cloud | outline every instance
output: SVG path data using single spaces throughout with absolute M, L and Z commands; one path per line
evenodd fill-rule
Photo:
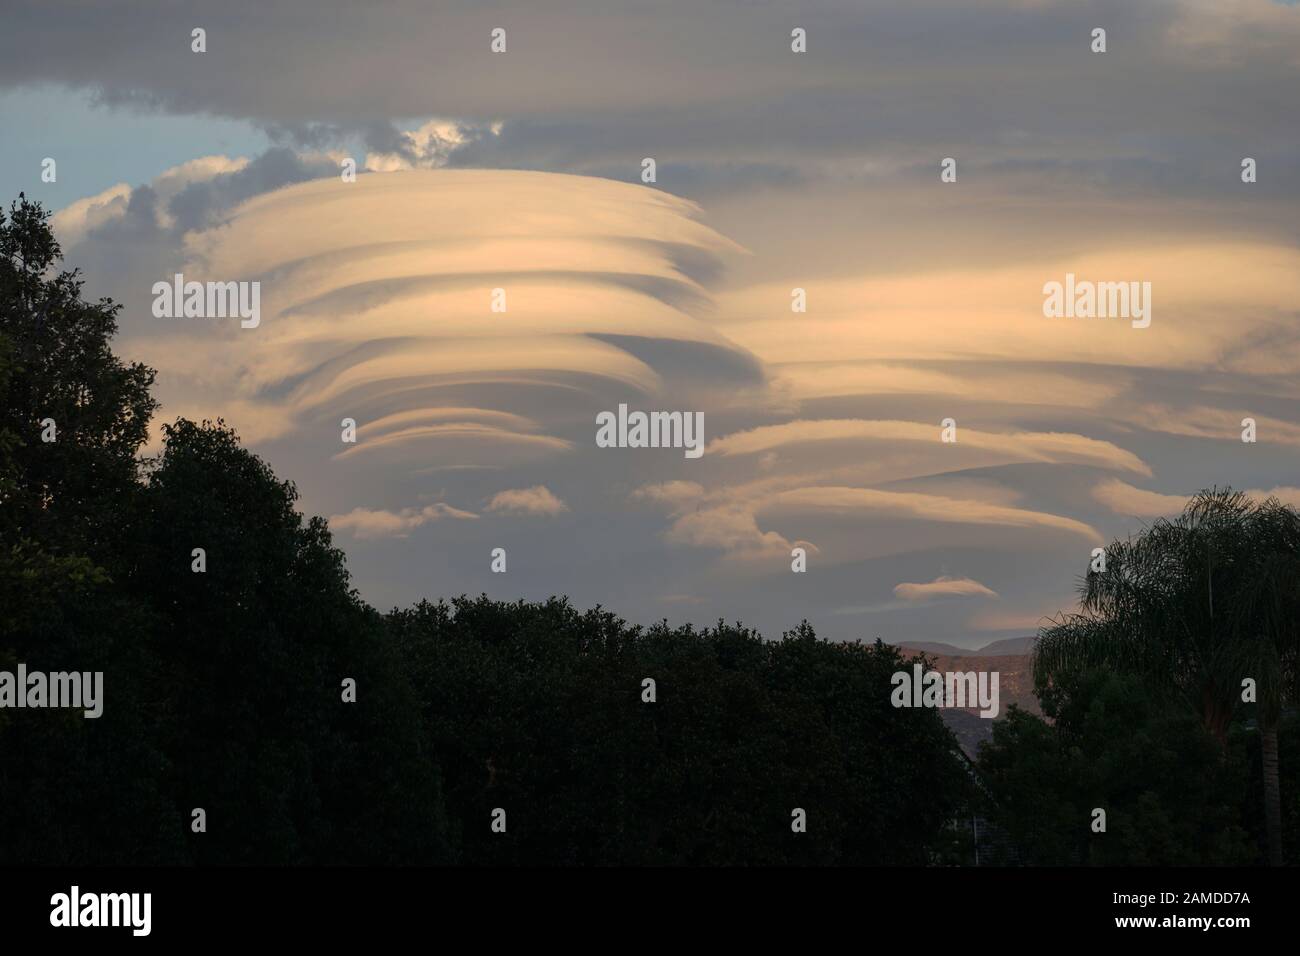
M 90 231 L 110 221 L 119 220 L 125 215 L 132 191 L 127 183 L 119 183 L 94 196 L 78 200 L 60 210 L 51 217 L 51 226 L 57 238 L 66 251 L 83 240 Z
M 818 548 L 810 542 L 801 540 L 792 541 L 773 531 L 762 531 L 758 526 L 755 515 L 742 505 L 714 507 L 684 514 L 677 518 L 663 537 L 672 544 L 722 550 L 730 559 L 744 561 L 763 560 L 782 557 L 789 558 L 793 547 L 803 547 L 811 554 L 818 554 Z
M 396 430 L 366 440 L 364 444 L 355 444 L 335 457 L 342 458 L 363 455 L 371 456 L 382 450 L 399 448 L 408 445 L 421 445 L 435 440 L 445 445 L 454 439 L 467 440 L 481 448 L 493 445 L 512 445 L 545 452 L 564 451 L 572 447 L 571 442 L 548 436 L 524 434 L 512 430 L 478 422 L 448 422 Z M 491 412 L 487 409 L 475 411 Z
M 358 507 L 345 514 L 330 516 L 329 521 L 332 530 L 349 532 L 355 537 L 361 539 L 386 538 L 404 538 L 420 526 L 446 518 L 463 520 L 476 519 L 478 515 L 441 503 L 417 508 L 405 508 L 398 511 L 375 510 Z
M 1188 500 L 1188 496 L 1164 494 L 1135 487 L 1117 479 L 1108 479 L 1097 484 L 1093 489 L 1093 497 L 1117 514 L 1125 514 L 1137 517 L 1154 517 L 1180 513 Z
M 1300 446 L 1300 424 L 1261 414 L 1244 407 L 1228 409 L 1199 405 L 1177 407 L 1166 404 L 1153 403 L 1132 409 L 1125 417 L 1134 427 L 1176 435 L 1240 443 L 1243 430 L 1242 422 L 1247 418 L 1255 419 L 1258 441 Z
M 400 0 L 379 16 L 328 1 L 305 19 L 257 9 L 210 16 L 207 55 L 191 55 L 184 12 L 150 4 L 125 16 L 78 7 L 54 48 L 42 41 L 49 15 L 19 0 L 0 39 L 0 85 L 50 81 L 88 91 L 103 104 L 200 116 L 244 117 L 283 146 L 257 157 L 205 157 L 133 187 L 121 185 L 63 211 L 60 234 L 99 291 L 125 302 L 119 351 L 159 366 L 164 414 L 224 415 L 284 473 L 301 481 L 305 505 L 404 533 L 422 508 L 370 513 L 356 502 L 480 501 L 491 487 L 560 489 L 585 512 L 571 523 L 573 561 L 512 573 L 521 588 L 560 589 L 654 620 L 665 595 L 707 594 L 718 610 L 761 621 L 857 602 L 864 580 L 926 587 L 936 567 L 996 567 L 1002 624 L 1078 573 L 1080 541 L 1125 530 L 1125 516 L 1164 510 L 1204 479 L 1263 488 L 1285 480 L 1300 410 L 1300 255 L 1297 251 L 1295 10 L 1257 3 L 1184 0 L 1108 11 L 1112 53 L 1087 54 L 1090 12 L 1055 0 L 991 0 L 973 14 L 963 0 L 883 0 L 866 20 L 854 5 L 818 0 L 801 9 L 811 52 L 790 55 L 788 11 L 759 4 L 745 16 L 668 4 L 649 18 L 624 5 L 565 0 L 544 12 L 507 4 L 510 53 L 489 54 L 481 5 L 450 0 L 434 23 L 418 5 Z M 182 268 L 196 277 L 261 280 L 264 319 L 256 332 L 150 318 L 148 287 Z M 592 417 L 619 404 L 704 411 L 711 447 L 698 462 L 641 450 L 595 451 Z M 1152 281 L 1153 326 L 1043 319 L 1041 287 L 1069 271 L 1086 278 Z M 445 592 L 480 589 L 481 579 L 434 548 L 415 562 L 365 549 L 358 575 L 367 593 L 398 602 L 427 593 L 431 563 Z M 889 605 L 931 637 L 999 620 L 967 616 L 970 602 L 895 597 Z M 1247 187 L 1223 142 L 1248 143 L 1262 175 Z M 463 520 L 441 529 L 477 548 L 500 523 Z M 1260 423 L 1260 444 L 1222 455 L 1248 414 Z M 790 575 L 789 549 L 816 540 L 813 574 Z M 940 185 L 936 159 L 957 152 L 961 184 Z M 337 160 L 346 153 L 371 172 L 343 184 Z M 95 149 L 146 157 L 146 146 L 95 139 Z M 635 186 L 645 154 L 658 159 L 659 183 Z M 958 443 L 939 443 L 939 421 L 957 418 Z M 790 289 L 807 289 L 809 312 L 790 313 Z M 356 445 L 338 441 L 343 418 L 359 423 Z M 508 291 L 507 313 L 486 308 L 494 287 Z M 549 522 L 517 522 L 520 535 L 544 537 Z M 653 593 L 625 586 L 629 577 L 662 581 Z
M 894 595 L 901 600 L 912 603 L 925 602 L 946 597 L 956 597 L 979 596 L 997 598 L 997 593 L 979 582 L 969 578 L 956 578 L 941 576 L 928 583 L 900 583 L 893 588 Z
M 758 428 L 721 437 L 710 443 L 706 452 L 724 455 L 752 454 L 795 444 L 837 441 L 911 442 L 939 444 L 942 428 L 938 425 L 899 421 L 828 420 L 818 421 L 797 420 L 776 425 Z M 993 433 L 968 428 L 958 431 L 958 446 L 996 453 L 1002 461 L 1027 461 L 1086 464 L 1123 470 L 1149 475 L 1151 470 L 1135 455 L 1110 443 L 1075 434 L 1051 433 Z
M 1108 479 L 1097 484 L 1093 489 L 1093 496 L 1114 513 L 1144 518 L 1162 517 L 1180 514 L 1192 495 L 1165 494 L 1138 488 L 1116 479 Z M 1269 489 L 1250 489 L 1244 493 L 1257 500 L 1276 498 L 1282 503 L 1300 507 L 1300 487 L 1279 486 Z
M 1076 250 L 1064 257 L 1058 247 L 1021 251 L 1012 261 L 951 263 L 942 258 L 922 270 L 881 268 L 868 282 L 830 275 L 813 283 L 805 276 L 768 276 L 720 297 L 720 326 L 739 344 L 773 362 L 773 371 L 803 400 L 844 394 L 915 393 L 936 390 L 970 399 L 1108 409 L 1108 398 L 1120 398 L 1134 383 L 1129 369 L 1219 371 L 1282 376 L 1300 367 L 1300 336 L 1287 304 L 1300 296 L 1300 252 L 1260 238 L 1236 240 L 1200 235 L 1168 237 L 1152 234 L 1135 243 L 1131 236 L 1102 238 L 1102 247 Z M 1046 319 L 1042 313 L 1044 283 L 1061 280 L 1066 273 L 1121 281 L 1139 277 L 1152 285 L 1152 327 L 1134 330 L 1126 320 Z M 793 321 L 776 310 L 800 281 L 809 288 L 809 312 Z M 977 227 L 943 213 L 917 241 L 939 242 L 937 221 L 960 234 Z M 1094 235 L 1106 237 L 1105 213 L 1099 211 Z M 1220 321 L 1226 310 L 1237 318 L 1230 324 Z M 917 202 L 933 202 L 920 193 Z
M 789 513 L 826 513 L 845 517 L 883 517 L 952 524 L 971 524 L 1063 532 L 1092 541 L 1100 541 L 1099 533 L 1087 524 L 1064 516 L 935 495 L 844 487 L 810 487 L 781 492 L 764 504 L 759 511 L 783 511 Z
M 701 500 L 705 494 L 703 486 L 695 481 L 673 480 L 665 482 L 643 486 L 635 490 L 630 497 L 634 498 L 666 505 L 675 512 L 679 511 L 694 502 Z
M 530 488 L 501 491 L 494 495 L 487 506 L 488 511 L 531 515 L 552 516 L 569 510 L 567 505 L 544 486 L 538 485 Z
M 1279 486 L 1264 490 L 1254 490 L 1247 493 L 1258 499 L 1263 499 L 1271 497 L 1277 499 L 1281 502 L 1300 509 L 1300 487 L 1288 486 Z
M 389 144 L 391 150 L 373 149 L 367 154 L 364 165 L 365 169 L 377 172 L 389 172 L 421 168 L 432 169 L 445 166 L 453 153 L 487 137 L 500 134 L 500 124 L 492 124 L 486 127 L 469 125 L 450 120 L 433 119 L 413 130 L 396 132 Z
M 232 423 L 252 441 L 279 440 L 321 418 L 357 420 L 359 441 L 337 452 L 339 461 L 426 465 L 430 449 L 440 448 L 460 465 L 500 465 L 565 453 L 575 444 L 530 413 L 541 395 L 604 393 L 597 407 L 614 407 L 631 392 L 653 394 L 676 363 L 693 360 L 701 371 L 702 388 L 725 387 L 730 364 L 749 369 L 754 362 L 685 306 L 708 296 L 697 279 L 717 271 L 710 261 L 738 247 L 697 221 L 697 207 L 654 190 L 601 180 L 525 172 L 423 170 L 365 175 L 348 184 L 337 176 L 282 186 L 281 181 L 318 168 L 290 163 L 272 175 L 267 156 L 251 163 L 206 163 L 207 182 L 191 170 L 189 186 L 168 192 L 151 187 L 150 239 L 90 231 L 76 252 L 82 256 L 135 254 L 130 268 L 111 269 L 124 288 L 123 336 L 141 359 L 167 371 L 162 400 L 195 414 L 237 412 Z M 175 271 L 195 280 L 260 281 L 262 320 L 257 330 L 229 329 L 218 323 L 153 320 L 146 295 L 154 281 Z M 66 213 L 71 224 L 124 201 L 120 191 Z M 171 220 L 196 223 L 182 235 L 183 257 L 175 258 L 176 232 L 164 233 L 154 212 L 162 209 Z M 490 309 L 496 287 L 507 295 L 504 313 Z M 673 343 L 677 351 L 653 352 L 655 343 Z M 181 214 L 175 204 L 188 195 L 194 202 Z M 146 191 L 143 186 L 129 194 L 129 206 Z M 271 188 L 246 199 L 248 189 Z
M 490 53 L 488 32 L 496 23 L 475 0 L 444 0 L 433 18 L 424 5 L 408 0 L 385 4 L 382 16 L 342 0 L 322 0 L 298 17 L 275 5 L 236 3 L 204 12 L 209 52 L 190 52 L 191 12 L 165 0 L 142 0 L 126 12 L 69 0 L 11 0 L 0 40 L 0 88 L 47 82 L 86 91 L 105 104 L 189 115 L 235 117 L 317 144 L 326 133 L 360 135 L 401 157 L 401 137 L 382 133 L 404 117 L 503 123 L 504 154 L 491 137 L 471 155 L 479 164 L 592 172 L 618 162 L 633 168 L 648 143 L 699 178 L 788 167 L 815 174 L 827 166 L 860 173 L 868 163 L 893 169 L 961 142 L 976 156 L 1025 162 L 1067 156 L 1103 169 L 1146 152 L 1168 162 L 1175 147 L 1179 175 L 1164 179 L 1176 185 L 1219 163 L 1221 142 L 1247 142 L 1284 153 L 1296 119 L 1294 97 L 1300 30 L 1294 8 L 1253 0 L 1213 3 L 1188 0 L 1107 8 L 1106 27 L 1124 42 L 1102 58 L 1086 52 L 1094 12 L 1074 4 L 989 0 L 973 13 L 965 0 L 881 0 L 866 18 L 859 7 L 836 0 L 815 0 L 799 8 L 810 52 L 790 53 L 790 13 L 778 4 L 712 5 L 666 0 L 648 16 L 634 4 L 560 0 L 541 9 L 514 3 L 499 10 L 510 40 L 506 54 Z M 1146 82 L 1153 70 L 1168 82 Z

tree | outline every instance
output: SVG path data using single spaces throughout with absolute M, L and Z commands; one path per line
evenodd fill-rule
M 1251 539 L 1259 544 L 1249 553 L 1249 563 L 1241 577 L 1240 590 L 1232 606 L 1230 627 L 1239 655 L 1239 673 L 1256 681 L 1257 719 L 1260 734 L 1265 830 L 1270 865 L 1283 865 L 1283 839 L 1278 736 L 1284 702 L 1300 700 L 1300 514 L 1271 497 L 1249 512 Z M 1214 507 L 1212 499 L 1197 500 L 1192 508 Z
M 163 455 L 147 467 L 138 457 L 153 412 L 152 369 L 120 362 L 110 350 L 118 306 L 83 302 L 77 272 L 53 272 L 60 251 L 42 208 L 21 198 L 0 221 L 0 607 L 0 667 L 103 673 L 103 715 L 93 720 L 65 709 L 0 709 L 0 862 L 45 864 L 223 862 L 447 862 L 448 853 L 436 761 L 423 746 L 418 708 L 379 616 L 357 598 L 322 518 L 305 519 L 295 510 L 296 492 L 220 423 L 165 425 Z M 198 837 L 188 828 L 194 806 L 210 813 L 211 831 Z M 341 700 L 343 678 L 357 681 L 357 703 Z M 195 547 L 208 551 L 207 571 L 191 570 Z M 45 418 L 53 419 L 55 442 L 41 441 Z
M 446 862 L 447 852 L 436 765 L 421 744 L 417 706 L 380 620 L 351 587 L 342 552 L 335 548 L 323 518 L 305 519 L 296 509 L 297 490 L 239 443 L 237 434 L 222 423 L 180 421 L 163 427 L 164 452 L 150 470 L 127 534 L 132 556 L 124 587 L 155 610 L 157 655 L 165 668 L 169 700 L 177 703 L 162 731 L 175 763 L 175 798 L 181 806 L 201 805 L 222 824 L 221 836 L 196 842 L 198 860 L 221 863 Z M 350 677 L 358 688 L 355 704 L 342 701 L 342 682 Z M 204 571 L 194 571 L 195 548 L 204 549 Z
M 1024 861 L 1034 865 L 1240 865 L 1250 861 L 1252 852 L 1245 826 L 1241 780 L 1246 762 L 1240 740 L 1234 736 L 1224 751 L 1194 713 L 1172 701 L 1152 695 L 1139 677 L 1094 670 L 1065 676 L 1044 694 L 1042 702 L 1047 720 L 1012 707 L 1005 718 L 994 723 L 993 741 L 981 747 L 977 765 L 991 797 L 990 817 L 1007 832 Z M 1106 832 L 1093 832 L 1093 811 L 1098 808 L 1106 812 Z
M 155 405 L 148 392 L 154 373 L 141 365 L 122 365 L 108 348 L 118 308 L 105 300 L 91 305 L 80 299 L 81 282 L 76 272 L 53 272 L 60 251 L 41 207 L 22 198 L 0 215 L 0 608 L 0 667 L 25 662 L 35 669 L 104 672 L 109 699 L 103 717 L 89 721 L 74 712 L 0 710 L 0 854 L 5 862 L 178 861 L 183 858 L 179 823 L 165 795 L 166 758 L 156 741 L 156 669 L 148 647 L 148 609 L 115 588 L 113 574 L 121 566 L 122 522 L 138 490 L 136 456 Z
M 8 374 L 0 380 L 0 432 L 10 435 L 13 472 L 0 509 L 0 532 L 6 540 L 33 539 L 54 553 L 83 553 L 102 564 L 112 555 L 124 509 L 128 507 L 138 471 L 138 455 L 157 404 L 149 393 L 156 373 L 140 363 L 123 364 L 109 348 L 120 307 L 105 298 L 93 304 L 81 300 L 82 279 L 77 271 L 52 273 L 61 252 L 41 206 L 20 196 L 6 215 L 0 210 L 0 333 L 11 341 Z M 41 441 L 45 420 L 52 420 L 56 441 Z
M 424 707 L 429 749 L 440 755 L 449 814 L 463 861 L 476 863 L 706 865 L 927 864 L 944 848 L 945 828 L 967 797 L 967 777 L 955 755 L 956 743 L 934 709 L 895 710 L 890 703 L 891 675 L 905 666 L 897 648 L 821 641 L 806 624 L 773 642 L 738 624 L 636 628 L 598 607 L 581 613 L 560 598 L 536 604 L 461 598 L 392 612 L 387 620 Z M 505 834 L 490 831 L 489 812 L 498 806 L 508 811 Z M 808 831 L 796 835 L 791 829 L 794 808 L 807 811 Z M 643 701 L 645 678 L 655 680 L 655 702 Z
M 1265 750 L 1264 770 L 1269 859 L 1280 863 L 1280 797 L 1277 793 L 1276 726 L 1284 699 L 1295 699 L 1298 612 L 1295 574 L 1297 550 L 1296 511 L 1271 499 L 1261 504 L 1230 488 L 1200 492 L 1177 518 L 1158 520 L 1136 537 L 1112 543 L 1106 550 L 1106 571 L 1088 573 L 1081 588 L 1080 612 L 1064 615 L 1043 630 L 1034 652 L 1034 676 L 1040 694 L 1053 683 L 1099 668 L 1137 675 L 1149 692 L 1164 700 L 1178 700 L 1193 711 L 1221 748 L 1226 746 L 1229 726 L 1242 701 L 1242 680 L 1252 677 L 1259 687 L 1261 745 Z

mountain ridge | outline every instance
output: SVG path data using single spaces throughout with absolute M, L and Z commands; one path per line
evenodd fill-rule
M 979 648 L 962 648 L 942 642 L 916 641 L 905 641 L 891 642 L 900 649 L 919 652 L 946 657 L 987 657 L 1018 656 L 1030 654 L 1037 639 L 1035 635 L 996 640 Z

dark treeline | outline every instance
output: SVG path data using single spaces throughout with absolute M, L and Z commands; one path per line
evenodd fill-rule
M 935 710 L 892 708 L 890 675 L 906 666 L 888 645 L 821 642 L 806 624 L 773 642 L 740 625 L 636 628 L 600 608 L 581 612 L 560 599 L 534 604 L 462 598 L 379 614 L 358 596 L 323 520 L 298 513 L 295 491 L 219 422 L 166 424 L 159 456 L 140 458 L 154 412 L 152 369 L 123 363 L 110 351 L 117 306 L 83 301 L 79 276 L 54 272 L 60 254 L 40 206 L 21 201 L 0 217 L 0 670 L 104 672 L 103 716 L 87 720 L 78 709 L 0 709 L 0 863 L 965 864 L 974 858 L 967 822 L 977 814 L 998 824 L 1026 863 L 1212 863 L 1262 860 L 1260 751 L 1249 740 L 1250 709 L 1238 709 L 1216 737 L 1177 699 L 1150 693 L 1149 680 L 1086 668 L 1060 668 L 1042 689 L 1048 721 L 1013 710 L 972 772 Z M 1295 859 L 1296 734 L 1279 715 L 1286 852 Z M 1090 811 L 1108 808 L 1108 833 L 1091 833 Z M 794 809 L 806 812 L 807 832 L 792 832 Z M 206 832 L 193 832 L 193 809 L 206 811 Z M 506 833 L 491 829 L 495 809 L 506 811 Z M 193 571 L 194 548 L 204 549 L 205 571 Z M 355 680 L 355 703 L 343 700 L 346 679 Z

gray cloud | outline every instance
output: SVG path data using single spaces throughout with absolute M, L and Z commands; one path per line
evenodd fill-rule
M 455 165 L 562 170 L 630 178 L 642 156 L 655 155 L 673 174 L 674 191 L 696 196 L 759 184 L 793 186 L 827 168 L 875 165 L 931 169 L 939 156 L 959 153 L 973 168 L 1004 162 L 1017 177 L 1033 172 L 1116 185 L 1136 181 L 1171 191 L 1225 179 L 1240 155 L 1255 155 L 1269 168 L 1257 191 L 1271 194 L 1300 161 L 1296 152 L 1299 10 L 1263 0 L 1124 2 L 897 0 L 872 4 L 822 0 L 798 8 L 729 0 L 703 6 L 684 0 L 651 6 L 590 0 L 489 8 L 464 0 L 439 4 L 437 14 L 413 0 L 385 4 L 381 13 L 343 0 L 298 6 L 237 1 L 197 12 L 163 1 L 134 5 L 129 15 L 111 8 L 23 0 L 9 4 L 0 43 L 0 87 L 47 81 L 86 89 L 110 106 L 245 118 L 293 147 L 322 148 L 355 137 L 373 151 L 414 157 L 402 132 L 415 117 L 448 117 L 479 124 L 502 121 L 501 135 L 465 143 L 454 154 Z M 796 23 L 809 31 L 809 53 L 791 54 L 788 33 Z M 490 54 L 487 33 L 497 25 L 508 29 L 508 53 Z M 195 25 L 208 30 L 208 53 L 192 54 L 188 35 Z M 1109 52 L 1089 53 L 1090 29 L 1108 29 Z
M 295 183 L 337 174 L 339 165 L 327 159 L 305 159 L 288 148 L 274 148 L 254 159 L 240 170 L 208 180 L 190 183 L 170 202 L 169 211 L 176 220 L 171 232 L 176 235 L 208 226 L 246 199 Z

